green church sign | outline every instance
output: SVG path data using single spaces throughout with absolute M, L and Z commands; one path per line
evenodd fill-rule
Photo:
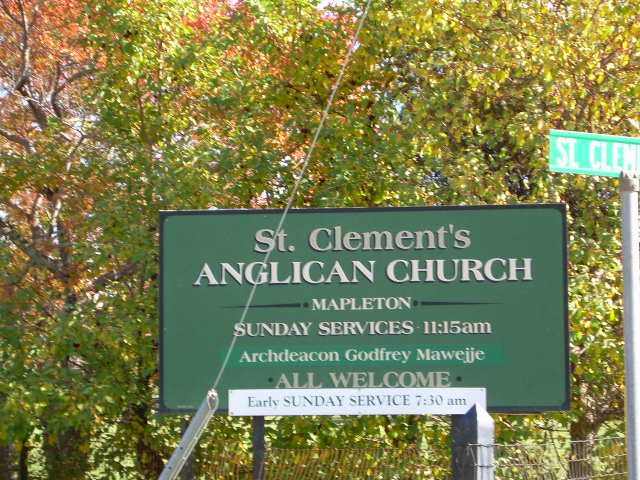
M 227 391 L 231 389 L 415 388 L 486 387 L 489 411 L 525 412 L 567 409 L 569 400 L 565 210 L 563 205 L 523 205 L 511 206 L 292 210 L 282 231 L 275 233 L 281 210 L 228 211 L 161 211 L 161 411 L 166 412 L 194 412 L 219 372 L 234 337 L 236 342 L 218 387 L 222 412 L 227 411 Z M 239 321 L 253 285 L 256 291 L 244 322 Z

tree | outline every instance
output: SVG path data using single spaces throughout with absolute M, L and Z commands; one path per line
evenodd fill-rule
M 75 233 L 72 228 L 87 211 L 80 206 L 80 192 L 74 190 L 78 177 L 75 171 L 87 138 L 85 126 L 89 113 L 80 102 L 78 93 L 93 70 L 94 63 L 90 53 L 82 50 L 78 42 L 82 26 L 78 21 L 78 4 L 72 1 L 61 4 L 2 0 L 0 26 L 2 33 L 0 75 L 3 94 L 0 105 L 0 134 L 2 182 L 0 230 L 3 247 L 2 308 L 3 352 L 6 369 L 0 392 L 3 412 L 18 421 L 3 423 L 4 437 L 14 441 L 8 445 L 20 451 L 20 477 L 26 478 L 27 443 L 37 417 L 46 420 L 44 449 L 52 470 L 68 460 L 70 470 L 83 471 L 86 455 L 75 453 L 86 447 L 89 438 L 75 426 L 58 417 L 70 407 L 62 405 L 74 378 L 81 374 L 82 364 L 70 355 L 67 346 L 56 343 L 56 334 L 82 303 L 81 293 L 90 286 L 79 277 L 79 267 L 72 248 Z M 75 218 L 69 212 L 79 209 Z
M 402 132 L 410 145 L 402 151 L 408 170 L 426 190 L 426 203 L 493 203 L 562 201 L 568 203 L 570 214 L 571 341 L 574 412 L 556 418 L 568 426 L 572 440 L 591 440 L 607 422 L 622 419 L 622 359 L 620 301 L 618 200 L 614 197 L 615 183 L 608 179 L 559 176 L 546 172 L 546 135 L 551 128 L 626 134 L 633 134 L 626 119 L 637 117 L 638 111 L 633 99 L 637 93 L 638 59 L 633 49 L 637 12 L 625 2 L 523 2 L 500 1 L 488 5 L 471 2 L 432 2 L 413 9 L 409 4 L 395 3 L 402 14 L 387 10 L 378 10 L 379 24 L 366 31 L 379 33 L 363 40 L 363 45 L 379 45 L 390 65 L 390 71 L 398 73 L 386 94 L 399 107 L 395 127 Z M 395 43 L 379 32 L 400 32 Z
M 184 0 L 134 2 L 1 0 L 0 23 L 0 250 L 1 340 L 0 411 L 9 421 L 0 425 L 0 472 L 26 470 L 29 440 L 45 454 L 49 478 L 83 478 L 91 468 L 141 479 L 157 474 L 178 436 L 178 420 L 154 417 L 157 370 L 157 210 L 166 209 L 283 207 L 335 79 L 362 4 L 346 2 L 321 7 L 314 1 L 269 0 L 188 2 Z M 630 135 L 627 119 L 638 118 L 638 10 L 623 0 L 529 1 L 497 0 L 492 2 L 391 0 L 375 2 L 296 202 L 298 207 L 466 204 L 565 201 L 570 211 L 571 340 L 574 411 L 553 417 L 575 439 L 591 439 L 605 425 L 616 429 L 622 414 L 620 303 L 618 209 L 613 180 L 550 174 L 546 167 L 546 136 L 550 127 Z M 375 438 L 398 446 L 425 436 L 444 437 L 442 427 L 430 433 L 419 419 L 346 419 L 342 425 L 311 419 L 282 419 L 277 428 L 292 435 L 273 439 L 281 446 Z M 513 425 L 533 426 L 538 420 L 503 417 L 500 438 L 514 439 Z M 216 430 L 247 438 L 247 424 L 218 418 Z M 225 448 L 209 438 L 207 446 Z

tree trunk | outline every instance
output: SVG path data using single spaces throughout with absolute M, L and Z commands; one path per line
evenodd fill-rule
M 20 449 L 20 454 L 18 468 L 18 480 L 29 480 L 28 460 L 28 456 L 30 448 L 26 443 L 26 441 L 23 441 L 21 451 Z
M 0 445 L 0 479 L 5 480 L 29 480 L 28 461 L 28 455 L 30 447 L 26 446 L 26 440 L 16 443 L 10 443 L 6 445 Z
M 132 410 L 135 420 L 142 428 L 138 434 L 136 446 L 137 460 L 139 471 L 143 474 L 144 478 L 157 478 L 162 472 L 164 465 L 162 454 L 154 448 L 152 440 L 149 434 L 150 428 L 148 424 L 148 418 L 151 412 L 150 406 L 145 403 L 132 405 Z
M 15 466 L 14 462 L 15 454 L 14 444 L 10 443 L 6 445 L 0 445 L 0 479 L 5 479 L 12 480 L 16 479 L 15 473 Z
M 587 478 L 591 478 L 593 474 L 593 452 L 595 435 L 597 428 L 592 422 L 588 421 L 585 417 L 581 417 L 575 422 L 570 425 L 571 442 L 571 455 L 569 461 L 569 479 Z
M 89 460 L 88 460 L 90 448 L 89 442 L 90 435 L 86 432 L 76 427 L 71 427 L 54 432 L 51 431 L 45 423 L 43 447 L 46 465 L 47 480 L 81 480 L 86 479 L 86 474 L 89 468 Z

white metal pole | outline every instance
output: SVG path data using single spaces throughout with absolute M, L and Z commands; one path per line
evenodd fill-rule
M 640 382 L 640 310 L 637 304 L 640 293 L 640 264 L 638 218 L 638 199 L 639 183 L 637 173 L 623 172 L 621 176 L 622 226 L 624 295 L 623 306 L 625 353 L 625 373 L 626 395 L 628 480 L 639 480 L 640 470 L 640 458 L 638 440 L 640 432 L 640 398 L 639 394 Z
M 218 396 L 216 391 L 212 389 L 207 394 L 193 418 L 182 438 L 178 446 L 165 466 L 158 480 L 175 480 L 178 476 L 184 464 L 189 457 L 197 443 L 200 437 L 206 428 L 211 418 L 217 409 L 219 402 Z

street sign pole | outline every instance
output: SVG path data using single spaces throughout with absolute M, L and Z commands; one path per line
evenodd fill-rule
M 640 384 L 640 311 L 637 304 L 637 300 L 640 294 L 640 265 L 638 219 L 638 201 L 639 181 L 636 173 L 622 172 L 621 177 L 622 227 L 624 291 L 623 296 L 623 307 L 625 354 L 626 411 L 627 419 L 627 447 L 628 479 L 633 480 L 638 480 L 640 472 L 640 456 L 638 438 L 640 431 L 640 415 L 638 409 L 640 405 L 640 394 L 638 388 Z
M 640 366 L 640 307 L 637 303 L 640 295 L 640 262 L 638 222 L 638 201 L 640 162 L 640 138 L 616 136 L 559 130 L 550 130 L 550 154 L 549 165 L 550 171 L 614 177 L 618 175 L 621 181 L 620 190 L 622 207 L 623 279 L 624 284 L 623 305 L 625 364 L 626 412 L 628 475 L 628 480 L 640 480 L 640 448 L 638 435 L 640 435 Z

